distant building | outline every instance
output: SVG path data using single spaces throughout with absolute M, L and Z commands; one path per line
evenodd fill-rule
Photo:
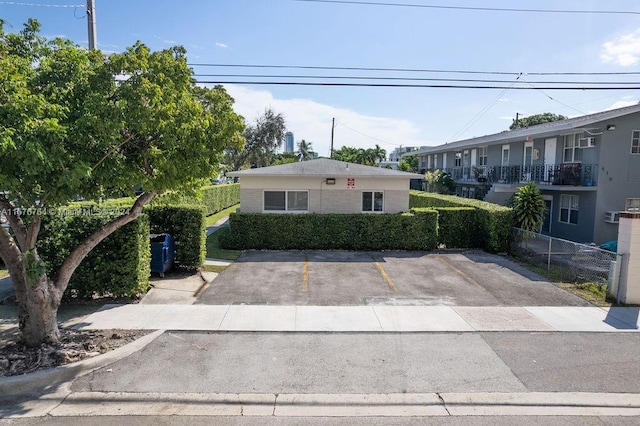
M 405 147 L 400 147 L 396 148 L 391 152 L 389 154 L 389 159 L 387 159 L 391 162 L 397 162 L 401 161 L 401 159 L 402 155 L 413 151 L 417 149 L 417 147 L 412 147 L 409 146 Z
M 294 136 L 292 132 L 286 132 L 285 135 L 285 152 L 294 152 Z

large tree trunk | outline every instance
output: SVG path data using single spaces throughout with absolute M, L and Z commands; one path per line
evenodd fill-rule
M 56 289 L 52 282 L 48 280 L 46 275 L 41 275 L 33 286 L 27 285 L 22 287 L 26 291 L 16 292 L 18 311 L 19 327 L 28 346 L 37 346 L 43 343 L 57 343 L 59 340 L 59 333 L 57 321 L 57 312 L 60 304 L 62 293 Z M 19 277 L 23 279 L 26 277 Z

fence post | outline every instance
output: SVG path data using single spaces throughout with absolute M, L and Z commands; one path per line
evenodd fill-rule
M 548 253 L 547 270 L 550 271 L 551 259 L 552 242 L 552 238 L 549 238 Z
M 619 297 L 619 277 L 621 269 L 621 265 L 623 261 L 623 255 L 617 254 L 615 261 L 611 261 L 610 264 L 608 279 L 607 288 L 607 293 L 617 301 Z

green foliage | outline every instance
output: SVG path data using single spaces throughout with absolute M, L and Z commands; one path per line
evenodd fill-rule
M 399 163 L 398 170 L 407 172 L 416 173 L 418 172 L 419 160 L 418 156 L 410 155 L 405 155 Z
M 441 194 L 454 194 L 456 190 L 456 185 L 454 180 L 449 174 L 438 169 L 433 172 L 428 172 L 424 175 L 427 182 L 427 186 L 429 191 Z
M 202 202 L 205 208 L 206 215 L 210 215 L 216 213 L 240 202 L 240 184 L 226 184 L 222 185 L 207 186 L 202 189 Z
M 542 225 L 546 208 L 543 196 L 539 188 L 532 182 L 530 182 L 517 189 L 513 197 L 512 205 L 514 216 L 515 226 L 527 231 L 538 232 Z
M 72 276 L 64 296 L 65 299 L 78 298 L 83 299 L 108 295 L 116 297 L 130 297 L 145 293 L 149 287 L 150 265 L 149 232 L 149 221 L 147 216 L 143 214 L 135 221 L 119 229 L 104 240 L 84 259 Z M 113 218 L 116 214 L 98 214 L 96 209 L 94 215 L 87 214 L 86 209 L 82 215 L 78 209 L 60 210 L 60 215 L 45 216 L 40 239 L 37 247 L 49 274 L 54 274 L 71 251 L 82 240 Z M 107 211 L 103 205 L 102 211 Z
M 437 239 L 437 212 L 427 209 L 415 213 L 393 214 L 312 214 L 291 215 L 236 213 L 230 215 L 230 234 L 221 236 L 220 243 L 222 247 L 230 249 L 271 249 L 278 250 L 303 249 L 383 250 L 430 250 L 436 247 Z
M 313 152 L 312 143 L 303 139 L 297 144 L 299 156 L 300 161 L 307 161 L 313 159 Z
M 476 224 L 474 229 L 477 229 L 477 236 L 480 240 L 478 246 L 490 252 L 506 252 L 509 246 L 513 226 L 514 226 L 512 209 L 510 208 L 478 200 L 464 198 L 448 195 L 429 193 L 418 191 L 410 191 L 410 208 L 421 207 L 428 207 L 432 208 L 443 207 L 471 207 L 476 209 Z
M 478 227 L 478 209 L 471 207 L 433 207 L 434 210 L 438 211 L 438 243 L 443 245 L 447 248 L 473 248 L 482 247 L 482 241 Z
M 151 225 L 150 228 L 151 233 L 169 233 L 174 239 L 176 251 L 175 254 L 175 264 L 184 267 L 198 267 L 203 265 L 206 245 L 205 209 L 200 205 L 182 205 L 180 206 L 149 206 L 145 209 L 145 213 L 148 214 Z
M 297 162 L 299 161 L 299 159 L 295 152 L 282 152 L 284 153 L 279 153 L 274 155 L 274 160 L 271 165 L 276 165 L 287 164 Z
M 284 117 L 280 114 L 276 114 L 273 110 L 267 109 L 263 115 L 257 119 L 255 125 L 247 126 L 244 133 L 244 147 L 240 146 L 234 146 L 229 148 L 226 153 L 225 160 L 225 164 L 229 165 L 233 171 L 238 170 L 249 164 L 253 167 L 263 167 L 271 165 L 275 158 L 275 150 L 283 144 L 284 135 L 286 128 Z
M 541 124 L 563 120 L 566 120 L 568 117 L 551 113 L 544 113 L 540 114 L 537 114 L 526 117 L 518 118 L 518 122 L 514 119 L 512 123 L 508 129 L 512 130 L 519 128 L 525 128 Z
M 374 166 L 381 161 L 386 160 L 386 151 L 376 144 L 375 147 L 366 149 L 344 146 L 339 149 L 334 151 L 332 158 L 336 160 L 359 164 Z

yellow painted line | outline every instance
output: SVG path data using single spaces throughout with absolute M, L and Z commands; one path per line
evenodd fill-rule
M 302 288 L 303 286 L 303 291 L 306 292 L 308 291 L 308 284 L 309 280 L 308 265 L 309 263 L 307 258 L 305 256 L 305 259 L 303 269 L 303 283 Z
M 448 267 L 464 278 L 466 281 L 473 285 L 486 291 L 486 289 L 471 277 L 467 275 L 467 274 L 453 266 L 447 259 L 439 256 L 435 257 Z
M 374 259 L 374 262 L 377 268 L 387 283 L 388 285 L 394 293 L 398 291 L 398 290 L 394 283 L 385 270 L 380 262 Z

